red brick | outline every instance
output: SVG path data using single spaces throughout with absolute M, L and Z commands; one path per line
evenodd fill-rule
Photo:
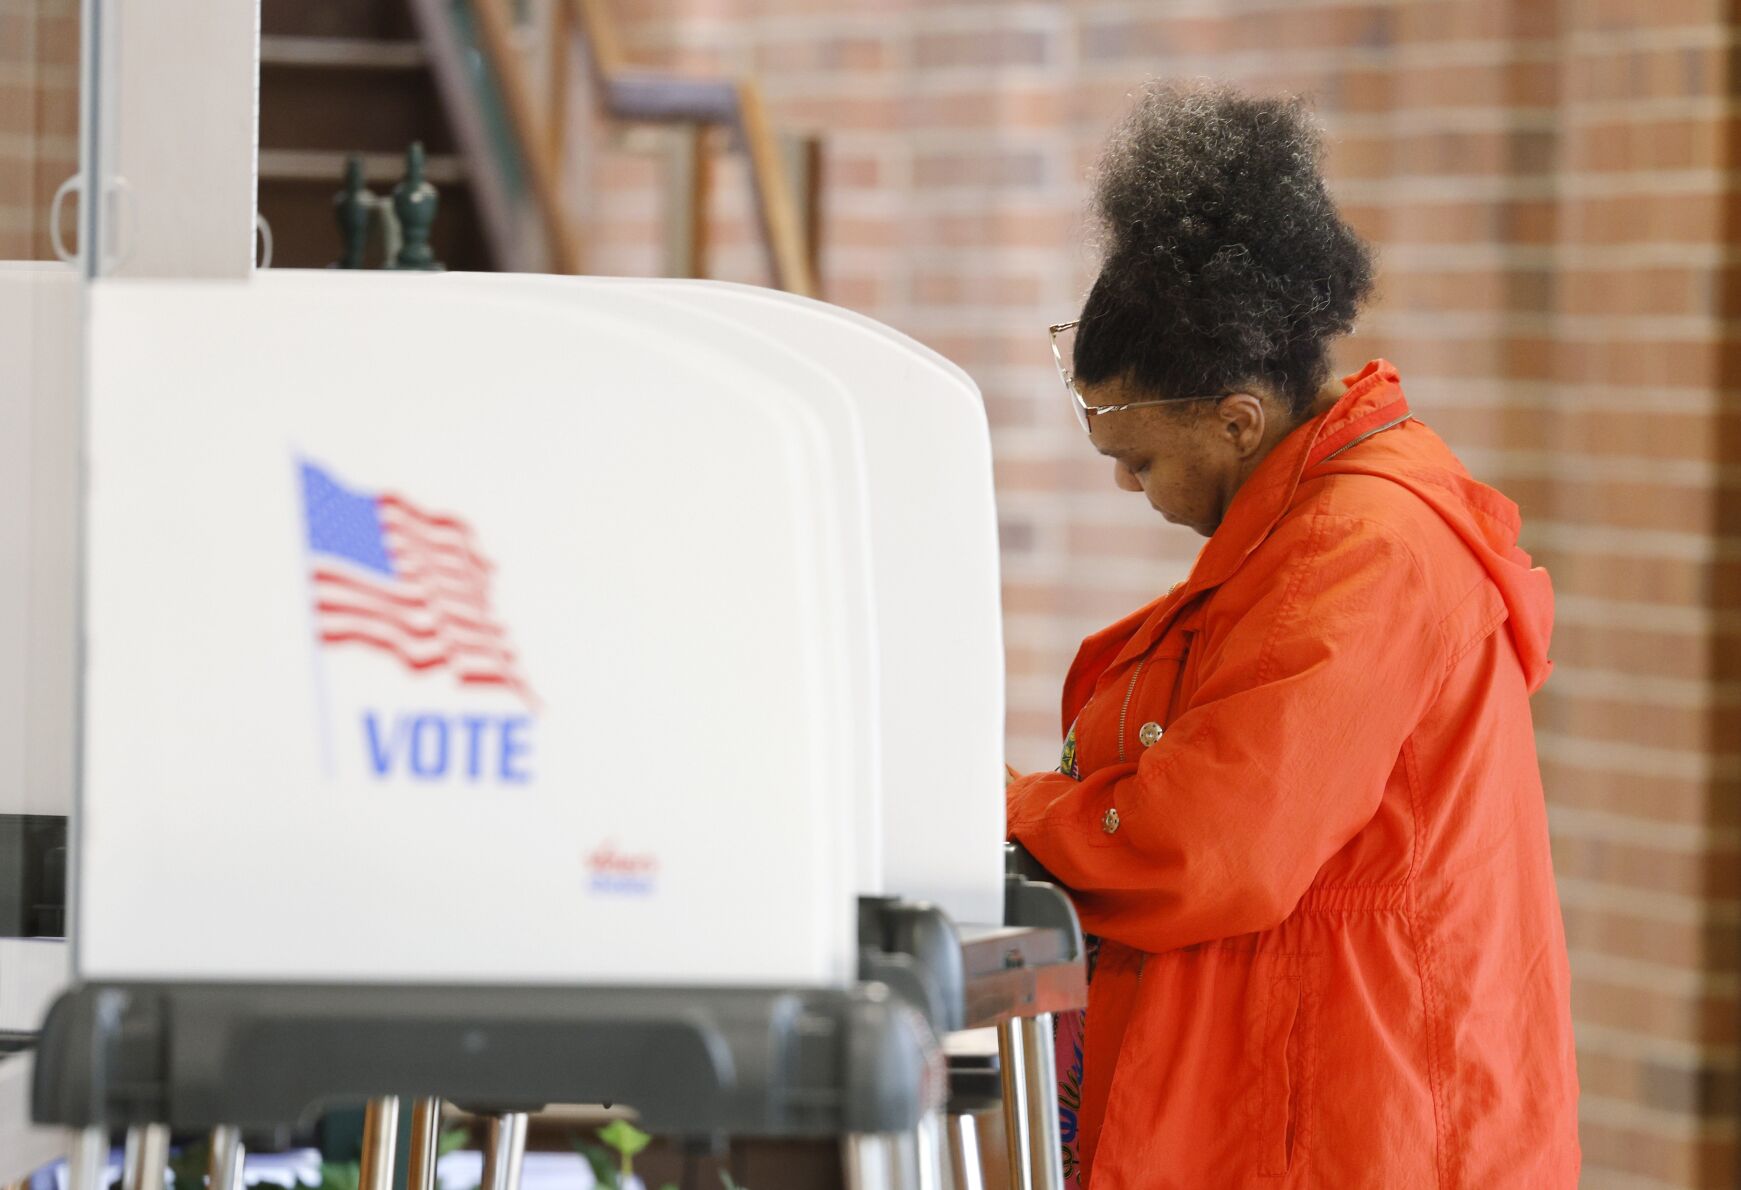
M 912 53 L 919 68 L 1036 66 L 1049 62 L 1061 44 L 1055 35 L 1045 30 L 1009 28 L 989 28 L 956 33 L 922 34 L 915 39 Z

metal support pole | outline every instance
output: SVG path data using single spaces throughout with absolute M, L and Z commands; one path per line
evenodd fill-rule
M 1031 1157 L 1030 1114 L 1027 1094 L 1029 1085 L 1026 1075 L 1025 1032 L 1019 1019 L 998 1024 L 998 1034 L 1002 1103 L 1007 1143 L 1011 1190 L 1042 1190 L 1033 1182 Z
M 220 1125 L 212 1130 L 207 1172 L 208 1190 L 244 1190 L 243 1169 L 245 1150 L 238 1127 L 233 1125 Z
M 912 1178 L 914 1167 L 912 1160 L 913 1133 L 855 1133 L 844 1140 L 841 1148 L 846 1166 L 846 1190 L 919 1190 Z
M 392 1190 L 393 1186 L 399 1114 L 399 1099 L 389 1096 L 370 1100 L 366 1106 L 361 1147 L 358 1190 Z
M 107 1161 L 109 1153 L 109 1137 L 107 1129 L 99 1126 L 76 1130 L 70 1139 L 68 1158 L 68 1190 L 105 1190 Z
M 484 1159 L 480 1190 L 519 1190 L 523 1160 L 526 1145 L 528 1118 L 526 1113 L 504 1113 L 491 1118 Z
M 164 1190 L 167 1158 L 170 1137 L 168 1127 L 162 1124 L 134 1125 L 126 1131 L 122 1175 L 122 1190 Z
M 865 1142 L 880 1141 L 886 1154 L 882 1181 L 867 1180 L 861 1184 L 869 1190 L 946 1190 L 948 1169 L 943 1117 L 939 1111 L 924 1114 L 912 1131 L 873 1138 L 858 1138 Z
M 970 1113 L 962 1113 L 948 1118 L 948 1142 L 950 1171 L 954 1190 L 986 1190 L 982 1157 L 979 1149 L 976 1117 Z
M 895 1136 L 888 1134 L 850 1134 L 843 1140 L 842 1151 L 846 1190 L 890 1190 L 897 1185 L 899 1163 Z
M 945 1117 L 940 1110 L 925 1113 L 914 1131 L 913 1155 L 915 1164 L 913 1184 L 921 1190 L 944 1190 L 948 1172 L 948 1159 Z
M 1022 1019 L 1020 1023 L 1023 1049 L 1022 1075 L 1025 1082 L 1029 1132 L 1029 1155 L 1032 1187 L 1036 1190 L 1063 1190 L 1062 1152 L 1052 1014 L 1048 1013 Z
M 441 1099 L 433 1097 L 415 1099 L 413 1104 L 410 1149 L 408 1156 L 407 1190 L 434 1190 L 440 1130 Z

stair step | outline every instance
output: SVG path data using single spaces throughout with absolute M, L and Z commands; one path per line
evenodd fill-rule
M 428 63 L 424 47 L 416 41 L 290 35 L 263 35 L 260 39 L 260 62 L 263 67 L 316 68 L 328 67 L 346 69 L 403 71 L 424 69 Z
M 274 35 L 261 38 L 259 141 L 269 149 L 318 151 L 341 147 L 358 151 L 401 152 L 412 140 L 421 140 L 432 155 L 454 151 L 452 135 L 421 43 L 407 40 Z
M 340 151 L 273 149 L 262 148 L 259 152 L 258 173 L 261 181 L 302 182 L 325 182 L 336 192 L 342 186 L 346 160 L 351 154 Z M 405 162 L 403 153 L 365 152 L 357 155 L 362 157 L 366 184 L 377 186 L 394 184 L 403 177 Z M 425 157 L 425 177 L 438 188 L 463 184 L 466 176 L 457 155 L 438 154 Z
M 380 38 L 403 38 L 415 35 L 415 25 L 405 0 L 261 0 L 261 33 L 268 35 Z

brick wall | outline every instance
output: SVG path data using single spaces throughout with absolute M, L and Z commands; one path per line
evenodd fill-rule
M 1381 296 L 1341 358 L 1350 366 L 1381 352 L 1398 363 L 1416 406 L 1485 478 L 1523 504 L 1528 546 L 1554 571 L 1559 591 L 1558 672 L 1535 706 L 1575 975 L 1588 1187 L 1734 1186 L 1736 1179 L 1737 972 L 1741 939 L 1741 570 L 1740 257 L 1727 244 L 1741 208 L 1734 175 L 1736 44 L 1728 6 L 1705 0 L 1210 0 L 1031 3 L 960 0 L 619 0 L 628 46 L 646 61 L 758 73 L 780 120 L 827 132 L 826 295 L 904 328 L 966 366 L 986 393 L 998 458 L 1009 644 L 1010 757 L 1021 768 L 1056 763 L 1058 684 L 1079 637 L 1181 578 L 1199 542 L 1117 491 L 1074 429 L 1049 360 L 1044 324 L 1074 315 L 1095 261 L 1082 239 L 1083 172 L 1131 87 L 1146 77 L 1208 75 L 1313 93 L 1335 141 L 1329 169 L 1348 214 L 1381 251 Z M 590 271 L 656 270 L 656 166 L 625 144 L 599 139 L 581 161 Z M 762 279 L 735 166 L 725 167 L 716 211 L 717 275 Z
M 53 259 L 48 233 L 48 202 L 63 179 L 77 172 L 78 74 L 78 0 L 0 0 L 0 260 Z M 70 201 L 63 215 L 65 242 L 73 247 L 76 203 Z

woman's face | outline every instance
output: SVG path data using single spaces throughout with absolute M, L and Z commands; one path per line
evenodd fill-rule
M 1207 538 L 1219 526 L 1236 491 L 1270 447 L 1285 434 L 1287 420 L 1279 401 L 1246 393 L 1236 393 L 1216 400 L 1182 401 L 1090 416 L 1090 439 L 1097 450 L 1113 461 L 1113 482 L 1123 490 L 1143 493 L 1150 505 L 1171 523 L 1186 525 Z M 1115 405 L 1152 398 L 1131 388 L 1119 379 L 1081 387 L 1084 398 L 1090 405 Z

